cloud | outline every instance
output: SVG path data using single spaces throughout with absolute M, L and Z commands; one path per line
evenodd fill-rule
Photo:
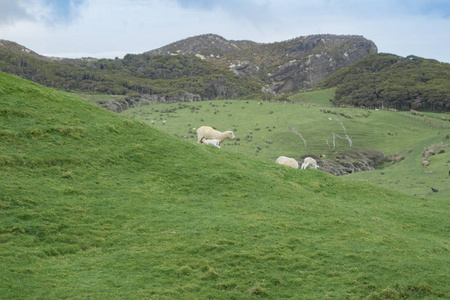
M 262 43 L 270 43 L 313 34 L 351 34 L 362 35 L 376 43 L 380 52 L 387 52 L 405 56 L 410 54 L 450 62 L 450 55 L 447 50 L 450 46 L 446 39 L 450 34 L 450 1 L 445 0 L 317 0 L 313 1 L 297 0 L 96 0 L 0 0 L 0 38 L 12 40 L 44 55 L 71 57 L 122 57 L 128 53 L 140 53 L 158 48 L 179 40 L 201 34 L 212 33 L 220 35 L 229 40 L 250 40 Z
M 403 8 L 409 13 L 415 15 L 427 15 L 436 17 L 446 19 L 450 18 L 450 1 L 446 0 L 430 0 L 426 1 L 418 0 L 414 0 L 412 1 L 401 1 L 403 4 Z
M 11 24 L 21 20 L 32 20 L 35 18 L 28 13 L 22 1 L 0 0 L 0 25 L 7 24 Z
M 260 24 L 263 20 L 267 20 L 271 15 L 270 5 L 270 1 L 264 0 L 249 0 L 245 1 L 239 0 L 217 0 L 213 1 L 205 0 L 172 0 L 176 3 L 183 9 L 187 9 L 201 11 L 214 11 L 218 13 L 226 14 L 230 17 L 245 20 L 255 25 Z
M 28 21 L 38 23 L 42 22 L 49 26 L 71 23 L 77 16 L 78 9 L 84 2 L 84 0 L 0 0 L 0 25 L 7 24 L 13 24 L 22 21 Z
M 78 17 L 78 10 L 80 6 L 84 3 L 84 0 L 41 0 L 43 1 L 42 5 L 48 9 L 48 12 L 45 18 L 48 23 L 52 24 L 71 23 L 74 19 L 74 18 Z

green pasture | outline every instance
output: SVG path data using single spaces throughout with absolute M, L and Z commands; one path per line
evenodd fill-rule
M 249 299 L 262 297 L 268 299 L 442 299 L 449 297 L 448 201 L 409 196 L 364 182 L 347 181 L 317 170 L 299 171 L 275 164 L 271 161 L 237 153 L 238 146 L 225 145 L 222 149 L 197 144 L 174 133 L 167 134 L 166 130 L 178 116 L 168 118 L 164 129 L 106 111 L 77 97 L 55 91 L 0 72 L 0 299 Z M 273 107 L 252 102 L 247 104 L 248 118 L 235 125 L 261 123 L 275 119 L 249 120 L 252 112 Z M 282 106 L 287 113 L 293 106 Z M 309 107 L 311 114 L 320 114 Z
M 213 101 L 153 105 L 127 110 L 122 114 L 148 123 L 164 131 L 193 143 L 197 141 L 195 129 L 203 125 L 212 126 L 222 131 L 233 130 L 237 138 L 233 141 L 226 139 L 222 146 L 223 150 L 252 157 L 257 157 L 265 161 L 275 161 L 277 157 L 284 155 L 298 159 L 303 156 L 324 154 L 328 156 L 351 149 L 348 140 L 336 138 L 333 146 L 333 133 L 345 138 L 344 128 L 352 142 L 352 147 L 365 147 L 381 150 L 387 155 L 402 155 L 405 159 L 399 164 L 383 166 L 383 175 L 379 171 L 353 175 L 348 178 L 361 178 L 380 185 L 402 191 L 412 195 L 416 194 L 425 195 L 432 198 L 449 199 L 450 193 L 448 189 L 449 154 L 448 150 L 431 158 L 430 165 L 426 167 L 421 166 L 422 151 L 427 147 L 437 144 L 447 145 L 450 141 L 447 136 L 450 132 L 449 127 L 441 127 L 445 122 L 436 122 L 435 126 L 410 113 L 381 110 L 371 110 L 352 108 L 339 108 L 323 107 L 311 104 L 296 104 L 241 100 L 217 100 Z M 431 193 L 434 181 L 438 180 L 434 185 L 439 186 L 438 193 Z M 294 128 L 303 138 L 293 132 L 289 128 Z M 351 115 L 351 119 L 339 114 Z
M 335 92 L 336 88 L 329 88 L 331 89 L 326 89 L 307 92 L 303 92 L 295 94 L 289 97 L 289 101 L 290 100 L 295 103 L 303 103 L 320 105 L 325 106 L 329 106 L 331 105 L 331 101 L 335 96 Z
M 195 129 L 203 125 L 212 126 L 221 131 L 233 130 L 239 141 L 225 140 L 224 147 L 230 151 L 272 160 L 282 155 L 298 158 L 307 154 L 331 154 L 337 151 L 344 151 L 350 148 L 348 141 L 336 138 L 334 150 L 332 133 L 345 137 L 345 131 L 338 119 L 344 125 L 346 132 L 351 138 L 353 147 L 367 147 L 381 150 L 388 154 L 406 152 L 408 148 L 425 137 L 434 136 L 443 131 L 430 126 L 426 126 L 421 122 L 396 112 L 368 110 L 352 108 L 324 108 L 311 105 L 305 105 L 245 100 L 216 100 L 201 102 L 151 105 L 128 110 L 122 113 L 132 118 L 141 120 L 174 135 L 186 138 L 194 143 L 196 139 Z M 301 134 L 306 143 L 297 135 L 288 128 L 293 128 Z M 340 112 L 350 115 L 352 119 L 339 115 Z M 323 110 L 329 110 L 338 114 L 324 113 Z
M 404 154 L 405 159 L 400 162 L 376 171 L 353 173 L 342 178 L 351 179 L 366 180 L 378 185 L 399 191 L 419 197 L 425 197 L 446 200 L 450 199 L 450 154 L 448 146 L 450 140 L 443 138 L 441 133 L 440 135 L 426 139 L 415 144 Z M 442 145 L 438 148 L 445 152 L 435 154 L 429 157 L 430 164 L 426 167 L 422 165 L 423 150 L 431 146 L 429 145 Z M 432 188 L 433 188 L 439 192 L 433 192 Z

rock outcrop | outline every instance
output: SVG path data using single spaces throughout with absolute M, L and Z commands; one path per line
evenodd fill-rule
M 235 74 L 257 78 L 264 84 L 262 89 L 266 93 L 274 95 L 304 89 L 310 89 L 339 69 L 357 61 L 368 55 L 377 53 L 377 47 L 373 42 L 361 36 L 327 35 L 313 35 L 276 43 L 262 44 L 249 41 L 229 41 L 218 35 L 208 34 L 182 40 L 146 53 L 152 55 L 186 55 L 198 57 L 204 60 L 227 67 Z
M 351 150 L 339 153 L 335 157 L 328 159 L 321 159 L 312 155 L 308 155 L 313 157 L 317 160 L 321 170 L 337 176 L 345 175 L 354 173 L 358 172 L 375 170 L 377 166 L 384 162 L 388 160 L 385 156 L 383 152 L 375 149 L 363 148 L 353 148 Z
M 197 101 L 202 101 L 201 96 L 185 92 L 181 92 L 168 95 L 150 95 L 144 94 L 139 96 L 129 97 L 124 98 L 120 100 L 101 101 L 96 104 L 107 110 L 114 111 L 112 112 L 120 113 L 128 109 L 148 105 L 160 103 L 192 102 Z
M 298 89 L 310 89 L 339 69 L 359 60 L 368 55 L 376 52 L 376 48 L 373 43 L 361 37 L 331 36 L 327 35 L 325 36 L 311 36 L 304 39 L 300 40 L 294 45 L 286 49 L 286 55 L 292 59 L 279 66 L 277 72 L 267 75 L 271 82 L 271 89 L 278 93 L 288 92 Z

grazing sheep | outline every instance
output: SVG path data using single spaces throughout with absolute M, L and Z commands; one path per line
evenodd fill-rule
M 202 142 L 207 145 L 212 145 L 218 148 L 222 148 L 220 146 L 220 140 L 218 139 L 214 139 L 206 140 L 208 139 L 203 139 Z
M 233 140 L 235 137 L 233 132 L 232 131 L 228 131 L 222 132 L 216 130 L 211 127 L 207 126 L 201 126 L 201 127 L 197 129 L 198 143 L 202 143 L 205 140 L 218 139 L 220 144 L 227 138 L 229 138 Z
M 295 169 L 298 169 L 299 166 L 297 161 L 295 159 L 284 156 L 281 156 L 277 158 L 276 163 L 278 164 L 285 165 L 291 167 Z
M 317 169 L 320 167 L 317 165 L 317 161 L 313 158 L 309 157 L 306 157 L 304 160 L 303 165 L 302 163 L 301 169 L 306 169 L 307 167 L 311 167 Z

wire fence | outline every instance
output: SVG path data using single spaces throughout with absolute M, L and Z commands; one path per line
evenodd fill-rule
M 436 128 L 450 128 L 450 124 L 446 124 L 441 122 L 438 122 L 424 116 L 421 116 L 405 113 L 403 115 L 410 118 L 414 119 L 430 125 Z

